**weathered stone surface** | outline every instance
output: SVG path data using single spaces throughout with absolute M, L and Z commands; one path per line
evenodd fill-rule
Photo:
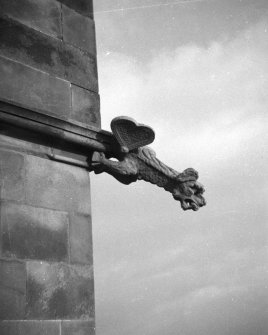
M 2 229 L 2 255 L 6 257 L 10 257 L 57 261 L 68 261 L 68 217 L 67 213 L 17 204 L 10 202 L 5 202 L 1 204 L 0 210 Z
M 79 214 L 72 214 L 70 218 L 70 261 L 73 263 L 83 263 L 91 265 L 93 264 L 92 236 L 92 231 L 91 216 L 87 215 Z
M 38 0 L 40 1 L 32 0 L 0 0 L 1 12 L 18 21 L 28 26 L 41 31 L 52 36 L 61 37 L 61 12 L 60 3 L 54 0 Z
M 91 214 L 89 173 L 86 170 L 73 166 L 44 159 L 39 157 L 31 156 L 26 156 L 26 175 L 25 184 L 26 204 L 38 207 L 43 207 L 66 211 L 75 211 L 86 214 Z
M 20 262 L 14 261 L 10 261 L 0 260 L 0 320 L 9 319 L 9 320 L 18 319 L 24 319 L 25 315 L 25 309 L 26 287 L 26 273 L 25 264 Z
M 115 118 L 111 122 L 111 128 L 114 135 L 121 147 L 127 152 L 141 147 L 146 146 L 154 141 L 155 137 L 155 133 L 153 129 L 147 125 L 141 124 L 137 122 L 132 118 L 124 116 L 120 116 Z
M 95 93 L 79 87 L 75 85 L 71 85 L 72 95 L 72 109 L 70 117 L 71 120 L 78 121 L 87 125 L 91 125 L 97 127 L 101 127 L 100 114 L 100 104 L 99 95 Z
M 1 134 L 1 128 L 0 131 L 0 150 L 3 149 L 8 150 L 10 149 L 18 151 L 20 153 L 24 152 L 26 153 L 35 152 L 36 154 L 45 155 L 51 153 L 50 147 L 34 143 L 32 143 L 26 140 L 22 140 L 21 138 L 16 138 L 12 137 L 10 132 L 10 128 L 6 131 L 7 127 L 5 124 L 5 130 L 2 132 L 5 133 L 9 132 L 10 136 L 2 135 Z M 15 134 L 19 136 L 20 134 L 18 128 L 14 130 Z M 32 139 L 32 133 L 28 133 L 30 138 Z M 43 137 L 42 137 L 41 141 L 45 142 Z M 51 142 L 48 142 L 48 145 L 51 146 Z M 38 138 L 39 140 L 40 138 L 40 134 Z
M 198 172 L 192 168 L 187 168 L 181 173 L 177 172 L 166 165 L 156 158 L 156 154 L 151 148 L 142 145 L 151 143 L 154 139 L 154 132 L 150 127 L 137 123 L 134 119 L 122 116 L 116 118 L 111 121 L 111 128 L 113 133 L 121 147 L 121 153 L 116 160 L 106 158 L 104 154 L 97 151 L 92 154 L 91 161 L 92 170 L 97 174 L 105 172 L 111 175 L 123 184 L 128 185 L 139 180 L 143 180 L 156 185 L 171 193 L 174 199 L 180 202 L 182 210 L 191 210 L 196 211 L 207 204 L 202 194 L 205 192 L 203 185 L 198 182 Z
M 92 16 L 93 10 L 93 0 L 57 0 L 59 1 L 65 5 L 86 16 Z
M 27 267 L 27 319 L 78 319 L 94 321 L 94 293 L 93 274 L 92 267 L 84 266 L 72 266 L 61 263 L 28 262 Z
M 71 110 L 71 99 L 70 82 L 57 78 L 45 73 L 11 60 L 1 57 L 0 58 L 0 75 L 1 79 L 0 84 L 0 99 L 17 104 L 23 107 L 42 112 L 48 115 L 55 116 L 62 119 L 67 119 Z
M 73 83 L 96 92 L 98 91 L 96 58 L 90 54 L 52 37 L 25 26 L 11 19 L 0 17 L 0 54 L 4 56 L 38 69 L 67 80 Z
M 61 335 L 94 335 L 95 333 L 95 328 L 93 327 L 91 322 L 85 321 L 64 321 L 62 322 Z
M 95 56 L 96 52 L 95 29 L 94 21 L 91 19 L 82 15 L 71 9 L 63 5 L 62 12 L 63 36 L 63 40 L 75 46 L 87 51 Z
M 24 159 L 23 155 L 16 153 L 10 151 L 0 150 L 0 198 L 3 199 L 22 201 L 25 199 L 24 184 L 25 167 L 24 163 Z
M 3 335 L 60 335 L 60 321 L 4 321 L 0 322 L 0 334 Z

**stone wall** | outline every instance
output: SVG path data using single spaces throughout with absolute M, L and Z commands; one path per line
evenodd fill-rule
M 1 100 L 14 103 L 21 106 L 62 119 L 98 127 L 100 126 L 99 103 L 97 75 L 96 56 L 95 30 L 91 12 L 92 0 L 18 0 L 0 0 L 1 11 L 0 22 L 0 74 L 1 80 L 0 84 Z
M 96 57 L 95 34 L 91 0 L 0 0 L 1 11 L 0 18 L 0 115 L 16 118 L 26 123 L 35 123 L 37 128 L 32 130 L 20 128 L 20 122 L 0 122 L 0 335 L 86 335 L 95 334 L 93 262 L 89 173 L 86 168 L 87 150 L 81 148 L 70 140 L 59 139 L 62 132 L 67 131 L 75 138 L 80 136 L 85 141 L 86 131 L 93 130 L 97 133 L 100 128 L 100 120 Z M 54 132 L 59 135 L 57 141 L 38 132 L 41 126 L 45 128 L 54 126 Z M 55 152 L 63 159 L 52 159 Z

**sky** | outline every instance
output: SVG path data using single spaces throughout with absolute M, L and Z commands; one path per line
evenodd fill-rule
M 97 41 L 99 80 L 101 102 L 102 128 L 110 131 L 110 122 L 115 116 L 126 115 L 152 127 L 157 135 L 151 146 L 164 163 L 179 171 L 192 167 L 199 171 L 199 181 L 205 186 L 207 205 L 196 212 L 181 210 L 179 202 L 174 201 L 171 194 L 142 180 L 125 187 L 109 175 L 91 175 L 93 218 L 93 230 L 97 335 L 268 335 L 268 210 L 267 154 L 268 72 L 268 0 L 212 0 L 208 1 L 136 0 L 94 0 Z

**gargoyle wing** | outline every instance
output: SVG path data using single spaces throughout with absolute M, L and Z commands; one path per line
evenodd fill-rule
M 115 117 L 111 122 L 111 127 L 113 134 L 117 140 L 121 147 L 121 151 L 126 153 L 130 151 L 149 144 L 153 142 L 155 137 L 154 130 L 150 127 L 146 125 L 138 123 L 133 119 L 129 117 L 125 116 Z

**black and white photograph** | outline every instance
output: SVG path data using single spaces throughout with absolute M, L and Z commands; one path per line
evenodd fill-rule
M 0 335 L 268 335 L 268 150 L 268 0 L 0 0 Z

